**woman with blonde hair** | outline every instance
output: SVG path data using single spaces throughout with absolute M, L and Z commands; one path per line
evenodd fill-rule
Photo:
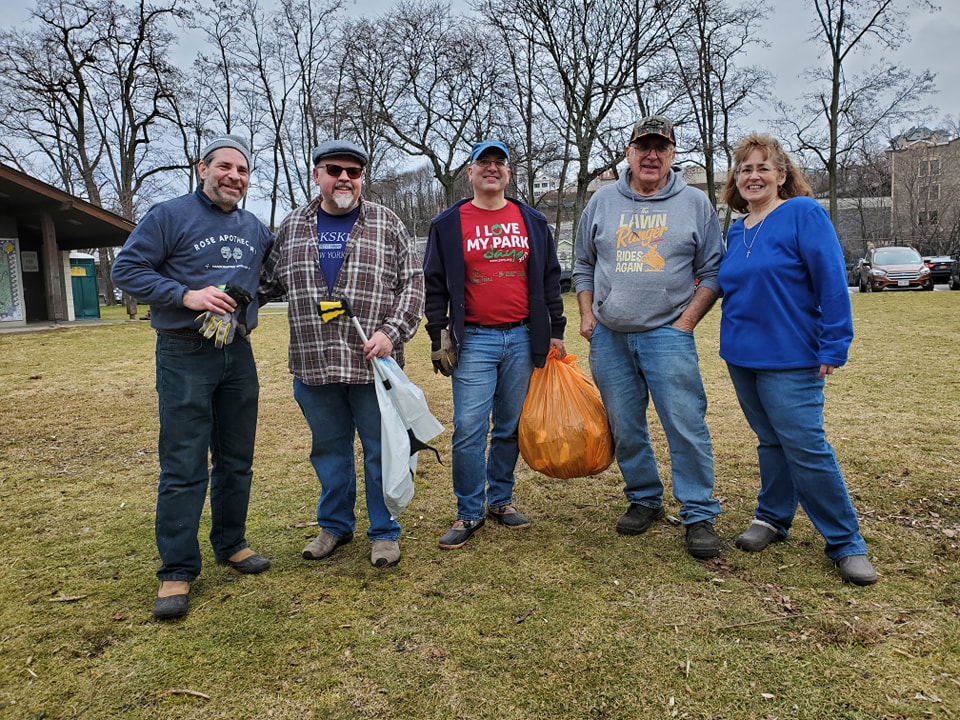
M 768 135 L 750 134 L 734 148 L 734 164 L 723 191 L 724 201 L 735 211 L 747 214 L 731 226 L 718 277 L 723 295 L 719 353 L 726 362 L 742 409 L 757 438 L 761 486 L 754 521 L 736 540 L 737 548 L 754 553 L 786 538 L 799 504 L 826 541 L 825 555 L 837 565 L 843 581 L 865 586 L 874 583 L 878 577 L 866 554 L 867 549 L 850 496 L 834 452 L 825 435 L 823 416 L 825 377 L 845 363 L 854 332 L 842 248 L 828 215 L 812 197 L 809 184 L 776 139 Z

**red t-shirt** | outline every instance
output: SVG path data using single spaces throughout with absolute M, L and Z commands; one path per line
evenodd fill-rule
M 529 317 L 528 287 L 526 266 L 529 255 L 529 240 L 520 209 L 515 203 L 509 201 L 504 208 L 495 211 L 478 208 L 471 201 L 460 206 L 460 217 L 463 241 L 466 274 L 465 291 L 465 322 L 483 325 L 491 325 L 521 321 Z

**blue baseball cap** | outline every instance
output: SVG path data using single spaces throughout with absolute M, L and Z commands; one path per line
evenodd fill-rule
M 504 143 L 498 140 L 485 140 L 474 145 L 469 156 L 469 160 L 471 163 L 475 161 L 486 151 L 492 149 L 500 151 L 509 162 L 510 157 L 508 149 Z

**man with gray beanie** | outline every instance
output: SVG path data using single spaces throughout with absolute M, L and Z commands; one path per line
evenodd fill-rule
M 279 225 L 276 242 L 264 262 L 261 296 L 266 300 L 287 296 L 290 331 L 289 370 L 294 377 L 292 390 L 312 433 L 311 461 L 322 487 L 316 513 L 320 532 L 302 551 L 303 559 L 319 561 L 353 539 L 356 524 L 355 507 L 357 478 L 354 457 L 354 437 L 359 436 L 362 446 L 366 506 L 370 525 L 366 536 L 372 543 L 370 561 L 378 569 L 399 563 L 401 527 L 384 503 L 382 479 L 380 413 L 370 360 L 391 355 L 401 367 L 404 362 L 403 346 L 416 332 L 423 308 L 423 275 L 413 242 L 401 220 L 386 207 L 364 200 L 360 192 L 368 156 L 363 148 L 346 140 L 330 140 L 312 151 L 312 176 L 320 192 L 311 202 L 292 211 Z M 345 315 L 324 323 L 318 313 L 318 301 L 348 299 L 368 339 L 365 344 Z
M 142 218 L 118 254 L 112 272 L 114 284 L 149 305 L 151 324 L 156 331 L 156 387 L 158 395 L 160 428 L 158 450 L 160 470 L 156 516 L 156 540 L 162 564 L 157 574 L 161 584 L 153 609 L 156 619 L 177 618 L 187 613 L 190 585 L 201 571 L 201 555 L 197 536 L 208 484 L 210 488 L 211 525 L 210 538 L 216 561 L 246 575 L 268 570 L 271 561 L 249 548 L 245 535 L 257 417 L 259 385 L 249 336 L 258 323 L 256 295 L 262 263 L 274 237 L 252 213 L 238 207 L 249 186 L 251 158 L 248 142 L 238 136 L 224 135 L 207 144 L 197 165 L 201 185 L 195 192 L 155 205 Z

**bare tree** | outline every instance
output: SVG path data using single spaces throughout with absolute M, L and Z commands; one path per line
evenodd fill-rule
M 378 181 L 371 191 L 371 199 L 384 204 L 392 209 L 400 218 L 415 238 L 423 238 L 426 234 L 432 219 L 446 207 L 443 189 L 433 175 L 432 168 L 423 163 L 420 167 L 382 178 Z
M 687 117 L 694 128 L 693 142 L 689 149 L 701 155 L 706 178 L 707 192 L 712 204 L 717 208 L 717 162 L 724 169 L 732 164 L 732 146 L 730 135 L 736 121 L 747 113 L 753 101 L 765 95 L 771 87 L 770 73 L 761 67 L 737 65 L 751 45 L 764 44 L 763 37 L 756 32 L 756 24 L 767 15 L 768 7 L 762 3 L 732 7 L 724 0 L 688 0 L 683 6 L 685 22 L 677 24 L 677 30 L 668 40 L 674 60 L 674 71 L 688 103 Z
M 573 209 L 574 228 L 585 205 L 590 182 L 622 159 L 626 129 L 639 115 L 648 113 L 644 93 L 662 79 L 650 70 L 654 61 L 663 51 L 670 32 L 671 11 L 664 3 L 652 0 L 569 0 L 561 4 L 547 0 L 477 0 L 475 8 L 489 24 L 498 29 L 508 45 L 530 48 L 544 94 L 532 105 L 553 123 L 574 168 L 576 179 L 576 196 Z M 521 121 L 530 124 L 534 118 L 521 115 Z M 631 96 L 637 103 L 631 108 Z
M 15 137 L 20 156 L 32 171 L 75 194 L 133 220 L 139 212 L 138 194 L 153 178 L 179 166 L 170 162 L 161 143 L 151 145 L 153 133 L 163 134 L 171 114 L 171 94 L 177 71 L 165 60 L 174 38 L 169 26 L 184 16 L 174 5 L 148 6 L 144 1 L 130 7 L 111 0 L 42 0 L 33 13 L 35 30 L 24 32 L 9 31 L 0 35 L 0 66 L 4 90 L 0 103 L 9 104 L 16 112 L 3 112 L 2 126 Z
M 442 187 L 448 204 L 454 202 L 457 182 L 466 164 L 466 147 L 488 135 L 493 127 L 500 96 L 502 67 L 490 45 L 482 41 L 483 30 L 472 18 L 452 15 L 449 5 L 439 2 L 405 0 L 377 19 L 360 21 L 349 25 L 344 32 L 346 73 L 355 96 L 373 99 L 371 109 L 386 131 L 386 138 L 394 147 L 413 157 L 422 156 L 427 160 Z
M 802 110 L 798 113 L 784 104 L 780 105 L 782 122 L 799 143 L 798 150 L 811 153 L 822 162 L 828 173 L 829 185 L 830 215 L 836 227 L 838 220 L 838 178 L 843 156 L 856 151 L 861 143 L 893 122 L 919 112 L 918 103 L 933 90 L 933 75 L 928 71 L 916 73 L 883 59 L 859 74 L 850 68 L 857 55 L 870 53 L 876 44 L 881 48 L 878 57 L 890 54 L 910 39 L 906 22 L 908 10 L 914 8 L 937 10 L 928 0 L 808 0 L 816 15 L 816 29 L 810 40 L 823 46 L 824 65 L 807 72 L 811 90 L 804 94 Z

